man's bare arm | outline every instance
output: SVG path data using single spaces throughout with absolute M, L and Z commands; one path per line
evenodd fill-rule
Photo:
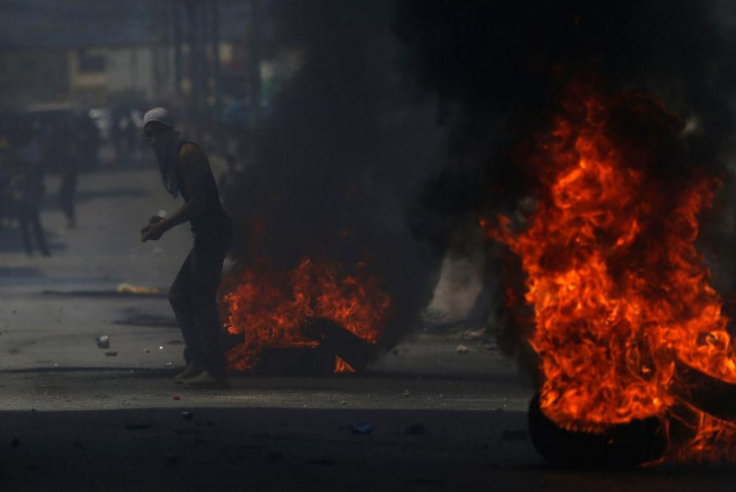
M 197 146 L 186 144 L 182 147 L 177 165 L 177 174 L 181 189 L 185 190 L 190 198 L 169 218 L 145 227 L 142 231 L 142 241 L 159 239 L 168 230 L 190 220 L 198 218 L 204 211 L 205 207 L 206 193 L 204 184 L 209 165 L 205 155 Z

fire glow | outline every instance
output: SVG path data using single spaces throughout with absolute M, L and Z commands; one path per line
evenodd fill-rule
M 227 314 L 227 327 L 231 334 L 244 336 L 245 341 L 228 353 L 228 365 L 235 370 L 248 370 L 256 364 L 261 350 L 268 347 L 315 347 L 320 343 L 305 337 L 303 333 L 305 322 L 312 318 L 325 318 L 333 321 L 362 339 L 372 344 L 378 344 L 392 301 L 381 289 L 380 280 L 367 272 L 365 264 L 358 264 L 351 275 L 345 275 L 339 264 L 327 262 L 317 263 L 305 258 L 294 271 L 278 273 L 270 272 L 261 274 L 248 269 L 225 283 L 235 285 L 224 297 Z M 353 372 L 351 365 L 336 356 L 335 372 Z
M 710 274 L 695 246 L 699 229 L 697 215 L 710 206 L 719 183 L 714 177 L 691 172 L 686 176 L 664 176 L 653 171 L 658 147 L 657 135 L 638 134 L 622 137 L 616 116 L 624 112 L 645 123 L 638 128 L 664 127 L 674 135 L 681 127 L 681 121 L 649 97 L 631 94 L 609 95 L 579 86 L 570 91 L 548 134 L 537 136 L 523 164 L 538 178 L 537 205 L 521 227 L 514 227 L 508 216 L 480 220 L 489 238 L 506 244 L 520 259 L 525 275 L 525 301 L 533 310 L 529 342 L 540 358 L 542 378 L 541 410 L 561 428 L 576 431 L 601 432 L 612 426 L 650 417 L 659 417 L 666 428 L 676 419 L 691 431 L 686 441 L 673 444 L 668 454 L 680 459 L 696 459 L 703 455 L 734 458 L 736 430 L 733 423 L 720 420 L 698 410 L 676 397 L 677 361 L 725 382 L 736 383 L 736 367 L 721 298 L 711 285 Z

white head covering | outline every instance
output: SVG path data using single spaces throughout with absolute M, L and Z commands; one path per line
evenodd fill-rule
M 150 122 L 157 122 L 165 125 L 171 128 L 175 127 L 173 120 L 168 111 L 168 110 L 162 107 L 156 107 L 146 112 L 143 118 L 143 126 Z
M 168 127 L 173 131 L 167 132 L 167 135 L 157 138 L 165 138 L 164 143 L 156 150 L 156 154 L 163 183 L 167 191 L 176 199 L 179 191 L 176 171 L 179 151 L 181 146 L 185 142 L 174 126 L 173 120 L 166 109 L 162 107 L 157 107 L 146 112 L 143 118 L 143 126 L 150 122 L 158 122 Z

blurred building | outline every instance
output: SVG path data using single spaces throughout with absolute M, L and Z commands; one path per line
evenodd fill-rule
M 247 79 L 247 28 L 253 0 L 1 0 L 0 9 L 0 107 L 48 103 L 71 103 L 87 107 L 101 107 L 128 100 L 168 100 L 199 98 L 205 103 L 220 94 L 231 82 Z

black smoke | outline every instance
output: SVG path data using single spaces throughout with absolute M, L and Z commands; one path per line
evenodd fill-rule
M 580 0 L 350 0 L 274 0 L 274 53 L 295 48 L 304 54 L 304 65 L 274 99 L 268 119 L 257 134 L 255 163 L 238 178 L 238 184 L 225 199 L 240 231 L 233 252 L 241 267 L 293 268 L 304 257 L 337 261 L 347 266 L 366 261 L 394 299 L 395 314 L 385 343 L 390 346 L 431 297 L 442 256 L 449 250 L 453 234 L 490 210 L 514 211 L 528 191 L 529 180 L 511 152 L 532 132 L 546 127 L 563 90 L 578 77 L 600 80 L 609 92 L 623 91 L 650 93 L 693 125 L 684 147 L 689 157 L 681 162 L 721 165 L 731 148 L 733 79 L 729 31 L 719 20 L 724 4 L 711 1 L 663 0 L 595 2 Z M 489 245 L 485 277 L 498 277 L 498 251 Z
M 536 178 L 521 166 L 518 153 L 533 134 L 550 129 L 552 118 L 570 84 L 581 81 L 609 94 L 636 93 L 651 95 L 682 119 L 683 126 L 660 140 L 666 143 L 653 171 L 664 177 L 706 167 L 713 173 L 723 177 L 733 149 L 735 77 L 733 62 L 733 29 L 725 20 L 733 17 L 733 9 L 727 2 L 675 0 L 620 1 L 548 0 L 493 1 L 475 0 L 398 0 L 394 30 L 410 54 L 407 68 L 420 89 L 441 99 L 442 119 L 449 130 L 444 167 L 429 180 L 421 196 L 421 221 L 416 222 L 419 234 L 447 246 L 447 235 L 473 217 L 501 212 L 512 214 L 525 207 L 523 199 L 531 194 Z M 733 230 L 726 235 L 712 216 L 710 244 L 724 271 L 733 271 Z M 498 249 L 489 243 L 485 274 L 487 286 L 504 271 L 519 284 L 518 265 L 503 267 Z M 618 129 L 633 142 L 639 132 L 649 132 L 635 117 Z M 721 194 L 721 202 L 731 194 L 727 191 Z M 733 188 L 729 181 L 723 189 Z
M 450 166 L 473 167 L 460 176 L 464 183 L 453 186 L 472 189 L 494 189 L 502 199 L 523 189 L 523 179 L 498 150 L 502 144 L 489 149 L 479 142 L 507 135 L 509 143 L 549 123 L 549 114 L 555 110 L 563 90 L 577 78 L 599 78 L 609 91 L 636 91 L 654 95 L 674 112 L 697 121 L 698 130 L 689 143 L 703 156 L 702 162 L 715 162 L 723 157 L 732 142 L 734 80 L 732 31 L 718 21 L 727 5 L 713 1 L 693 2 L 685 0 L 605 1 L 564 0 L 552 2 L 541 0 L 503 1 L 399 0 L 395 31 L 411 52 L 414 78 L 426 90 L 439 95 L 452 114 L 451 154 L 456 156 Z M 435 203 L 444 192 L 427 190 L 427 200 Z M 456 207 L 477 208 L 477 202 L 464 200 Z M 447 188 L 446 180 L 439 177 L 436 187 Z M 456 188 L 449 191 L 459 199 Z
M 295 50 L 301 53 L 304 65 L 284 86 L 269 108 L 270 113 L 256 137 L 256 160 L 238 179 L 238 183 L 225 201 L 236 222 L 238 234 L 232 253 L 242 267 L 281 271 L 292 269 L 306 256 L 316 261 L 340 262 L 348 272 L 360 262 L 367 263 L 368 271 L 381 278 L 385 290 L 393 299 L 393 317 L 382 342 L 389 347 L 414 320 L 418 311 L 428 302 L 437 266 L 436 258 L 418 243 L 405 221 L 405 210 L 411 207 L 426 177 L 428 163 L 436 162 L 436 148 L 444 141 L 433 121 L 433 108 L 415 98 L 400 74 L 401 49 L 392 31 L 393 2 L 370 0 L 343 1 L 339 0 L 283 0 L 274 2 L 274 42 L 268 49 L 273 53 Z

